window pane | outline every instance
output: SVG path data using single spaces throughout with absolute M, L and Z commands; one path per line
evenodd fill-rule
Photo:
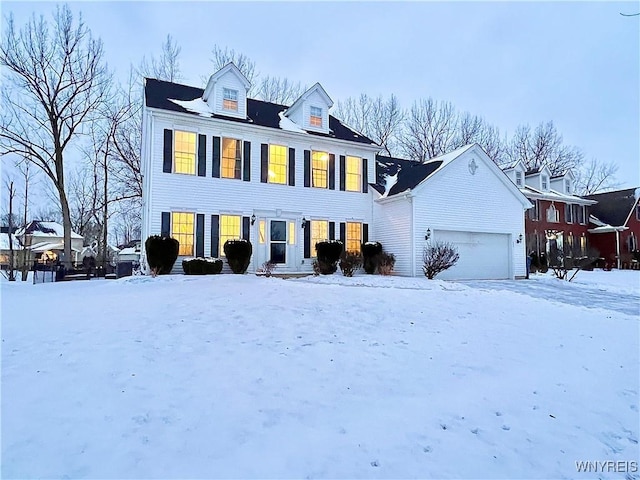
M 361 247 L 361 223 L 355 222 L 347 222 L 346 227 L 346 251 L 353 253 L 360 253 Z
M 266 223 L 264 220 L 260 220 L 259 225 L 259 241 L 260 245 L 265 243 L 266 231 Z
M 188 256 L 193 255 L 194 235 L 194 220 L 195 214 L 182 212 L 173 212 L 171 224 L 172 226 L 172 237 L 179 241 L 179 250 L 178 254 L 182 256 Z
M 328 238 L 328 221 L 320 220 L 311 220 L 311 238 L 312 256 L 317 257 L 316 247 L 316 243 L 327 240 Z
M 241 141 L 239 140 L 227 138 L 222 138 L 222 153 L 221 176 L 224 178 L 229 178 L 240 179 L 242 157 L 241 148 Z
M 241 223 L 241 216 L 221 215 L 220 218 L 220 243 L 219 248 L 220 256 L 224 256 L 224 243 L 228 240 L 241 239 L 241 231 L 240 227 Z
M 327 188 L 328 184 L 327 182 L 328 178 L 328 161 L 329 157 L 326 152 L 322 152 L 312 151 L 312 186 L 320 188 Z
M 361 159 L 357 157 L 347 156 L 346 159 L 346 191 L 354 191 L 358 192 L 361 191 L 361 170 L 360 163 Z
M 223 108 L 227 110 L 238 111 L 238 91 L 226 88 L 223 88 Z
M 269 156 L 268 179 L 269 183 L 286 184 L 287 182 L 287 168 L 286 147 L 278 145 L 269 145 Z
M 286 243 L 272 243 L 270 246 L 270 251 L 271 255 L 270 260 L 273 263 L 286 263 Z
M 271 221 L 270 238 L 271 241 L 286 241 L 286 221 Z
M 291 245 L 295 245 L 295 230 L 296 226 L 295 222 L 289 222 L 289 244 Z
M 195 174 L 196 160 L 196 134 L 192 132 L 174 131 L 174 173 Z

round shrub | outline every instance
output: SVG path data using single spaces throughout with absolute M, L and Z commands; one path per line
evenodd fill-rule
M 364 270 L 368 274 L 374 274 L 378 265 L 379 255 L 382 254 L 383 249 L 382 245 L 378 242 L 367 242 L 361 245 L 363 265 Z
M 252 251 L 252 244 L 247 240 L 241 239 L 243 240 L 230 240 L 226 241 L 223 247 L 224 252 L 227 259 L 227 262 L 233 273 L 240 274 L 244 274 L 248 267 L 251 259 Z
M 179 241 L 173 238 L 155 235 L 147 238 L 145 242 L 145 248 L 147 261 L 153 275 L 166 274 L 170 273 L 178 256 L 179 248 Z
M 212 258 L 195 258 L 193 259 L 187 259 L 182 261 L 183 272 L 188 275 L 200 275 L 217 274 L 221 273 L 223 266 L 223 260 Z
M 343 243 L 338 240 L 332 240 L 328 241 L 324 241 L 316 243 L 317 258 L 318 268 L 321 274 L 332 274 L 336 272 L 337 268 L 337 264 L 340 259 L 343 249 Z

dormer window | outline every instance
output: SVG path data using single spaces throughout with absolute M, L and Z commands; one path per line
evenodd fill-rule
M 523 183 L 523 175 L 521 171 L 517 171 L 515 172 L 516 178 L 516 184 L 518 187 L 522 187 Z
M 546 175 L 542 175 L 541 180 L 542 186 L 542 190 L 544 191 L 548 190 L 548 178 Z
M 238 111 L 238 92 L 239 91 L 227 88 L 223 88 L 223 109 L 236 112 Z
M 571 180 L 567 179 L 566 178 L 565 183 L 566 193 L 568 194 L 572 194 L 571 187 Z
M 310 109 L 310 119 L 309 121 L 311 126 L 321 128 L 322 126 L 322 108 L 313 106 L 311 106 Z

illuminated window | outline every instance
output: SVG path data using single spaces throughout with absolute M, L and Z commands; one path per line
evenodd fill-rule
M 580 237 L 580 252 L 583 257 L 587 255 L 587 240 L 586 235 L 585 237 L 584 234 Z
M 239 140 L 228 138 L 222 138 L 222 153 L 221 176 L 224 178 L 241 179 L 241 165 L 242 161 L 241 150 L 241 141 Z
M 362 230 L 362 224 L 358 222 L 347 222 L 346 227 L 346 251 L 353 253 L 360 253 L 361 248 Z
M 328 240 L 328 221 L 322 220 L 313 220 L 310 222 L 311 226 L 311 236 L 312 256 L 317 258 L 316 243 Z
M 264 245 L 265 241 L 266 229 L 266 224 L 265 220 L 260 220 L 259 225 L 259 243 Z
M 225 215 L 220 215 L 220 231 L 219 238 L 220 242 L 219 251 L 222 257 L 224 255 L 224 245 L 227 240 L 236 240 L 241 238 L 241 216 Z
M 196 169 L 196 134 L 191 132 L 178 131 L 176 130 L 174 134 L 174 172 L 179 173 L 195 175 Z
M 310 125 L 316 127 L 322 127 L 322 109 L 318 107 L 312 107 L 314 106 L 310 107 Z
M 287 182 L 287 149 L 285 146 L 275 145 L 269 145 L 269 152 L 268 179 L 269 183 L 286 184 Z
M 358 192 L 361 191 L 361 159 L 358 157 L 346 156 L 346 191 L 354 191 Z
M 289 244 L 291 245 L 295 245 L 295 226 L 296 228 L 295 222 L 289 222 Z
M 223 109 L 233 111 L 238 111 L 238 92 L 239 91 L 227 88 L 223 88 Z
M 178 212 L 173 212 L 171 224 L 172 226 L 172 237 L 179 241 L 179 255 L 184 256 L 189 256 L 193 255 L 194 249 L 194 213 Z
M 516 184 L 518 187 L 522 187 L 523 182 L 522 181 L 522 172 L 520 171 L 516 171 L 515 176 L 516 174 Z
M 326 152 L 322 152 L 312 151 L 311 155 L 312 167 L 312 186 L 320 188 L 327 188 L 328 184 L 328 155 Z

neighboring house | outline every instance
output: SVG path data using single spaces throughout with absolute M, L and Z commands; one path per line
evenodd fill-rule
M 637 258 L 640 247 L 639 243 L 640 231 L 640 188 L 627 189 L 585 196 L 584 198 L 598 202 L 591 209 L 590 223 L 591 227 L 589 231 L 592 245 L 599 250 L 601 256 L 608 264 L 622 268 L 637 267 Z M 634 262 L 634 252 L 636 257 Z
M 9 269 L 10 259 L 10 240 L 13 245 L 14 257 L 13 267 L 15 268 L 18 264 L 18 256 L 22 250 L 22 246 L 14 234 L 10 235 L 9 233 L 0 233 L 0 269 L 5 270 Z
M 388 157 L 379 156 L 373 208 L 375 238 L 396 256 L 396 271 L 403 275 L 422 276 L 423 248 L 437 241 L 449 242 L 457 248 L 460 258 L 456 265 L 437 277 L 443 279 L 504 279 L 524 277 L 526 273 L 526 257 L 523 239 L 525 229 L 523 212 L 532 205 L 521 192 L 476 143 L 421 163 Z
M 142 239 L 152 235 L 174 236 L 180 243 L 179 257 L 173 271 L 181 272 L 181 258 L 197 256 L 224 257 L 223 246 L 228 239 L 248 238 L 254 247 L 249 271 L 254 271 L 269 260 L 277 264 L 277 272 L 311 272 L 318 240 L 341 239 L 348 251 L 359 252 L 362 241 L 377 240 L 398 257 L 397 271 L 404 275 L 422 275 L 422 247 L 429 241 L 448 240 L 461 247 L 461 263 L 441 278 L 513 278 L 525 275 L 524 228 L 523 210 L 531 205 L 476 144 L 415 167 L 400 171 L 397 185 L 411 185 L 406 192 L 387 191 L 376 183 L 376 155 L 381 149 L 371 139 L 353 130 L 328 113 L 334 102 L 317 82 L 290 106 L 246 98 L 250 83 L 232 63 L 212 75 L 204 89 L 146 78 L 142 130 L 142 152 L 143 196 Z M 387 159 L 395 165 L 412 165 L 408 160 Z
M 588 226 L 589 208 L 597 202 L 574 195 L 574 175 L 569 171 L 561 175 L 552 176 L 548 168 L 544 167 L 527 171 L 519 160 L 504 171 L 525 196 L 532 202 L 533 208 L 529 209 L 525 217 L 525 238 L 527 254 L 546 255 L 549 260 L 560 257 L 583 257 L 588 254 L 589 244 Z
M 25 227 L 20 228 L 16 232 L 16 236 L 31 252 L 29 261 L 48 262 L 56 262 L 64 253 L 64 229 L 62 225 L 56 222 L 36 221 L 32 221 Z M 83 237 L 74 232 L 71 232 L 71 238 L 72 262 L 79 262 L 79 256 L 83 249 Z

